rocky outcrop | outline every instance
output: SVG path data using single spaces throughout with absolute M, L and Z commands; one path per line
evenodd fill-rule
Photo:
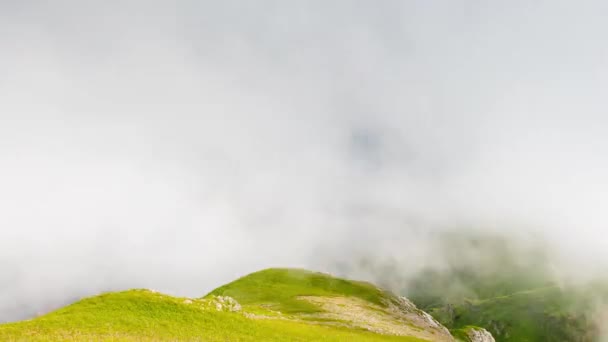
M 441 340 L 453 340 L 449 330 L 429 314 L 417 308 L 409 299 L 400 296 L 393 299 L 391 302 L 387 303 L 390 310 L 394 313 L 402 316 L 415 325 L 425 330 L 430 332 Z
M 241 306 L 234 298 L 227 296 L 217 296 L 212 298 L 213 304 L 214 304 L 217 311 L 227 311 L 234 312 L 239 311 L 241 310 Z
M 470 327 L 465 329 L 465 333 L 468 338 L 468 341 L 473 342 L 495 342 L 495 340 L 491 333 L 483 328 L 477 327 Z
M 427 313 L 418 309 L 415 305 L 405 298 L 394 297 L 383 306 L 377 305 L 355 297 L 335 297 L 301 296 L 297 298 L 316 305 L 324 310 L 321 312 L 309 315 L 308 320 L 321 319 L 326 324 L 333 321 L 350 328 L 359 328 L 386 335 L 413 336 L 424 340 L 445 342 L 454 341 L 454 339 L 448 330 Z

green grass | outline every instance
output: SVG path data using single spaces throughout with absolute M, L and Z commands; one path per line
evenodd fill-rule
M 260 305 L 286 313 L 312 313 L 320 310 L 317 306 L 297 299 L 298 296 L 350 296 L 359 298 L 380 306 L 385 306 L 387 301 L 393 300 L 394 294 L 384 291 L 369 283 L 336 278 L 326 274 L 297 269 L 268 269 L 248 275 L 214 290 L 207 296 L 216 295 L 223 295 L 232 297 L 244 305 Z
M 179 298 L 144 290 L 136 290 L 108 293 L 84 299 L 49 314 L 30 320 L 0 325 L 0 341 L 57 341 L 68 340 L 97 341 L 101 340 L 122 341 L 316 341 L 400 341 L 419 342 L 423 340 L 412 337 L 382 335 L 359 329 L 295 319 L 283 315 L 281 319 L 263 319 L 247 317 L 246 313 L 257 313 L 266 309 L 255 304 L 277 303 L 277 307 L 292 313 L 315 311 L 294 298 L 300 295 L 331 295 L 354 296 L 379 304 L 386 294 L 369 284 L 338 279 L 326 275 L 300 270 L 268 270 L 258 272 L 215 290 L 205 298 L 193 299 L 189 304 L 185 298 Z M 231 295 L 247 304 L 242 311 L 236 312 L 217 311 L 213 303 L 213 295 Z

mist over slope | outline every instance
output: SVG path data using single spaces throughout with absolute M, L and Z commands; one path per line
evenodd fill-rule
M 429 313 L 458 336 L 458 332 L 472 325 L 487 329 L 498 342 L 519 341 L 602 341 L 606 338 L 605 323 L 605 314 L 608 310 L 608 282 L 604 274 L 596 274 L 593 279 L 573 277 L 573 273 L 565 274 L 555 263 L 555 253 L 539 240 L 522 241 L 504 236 L 463 229 L 457 232 L 441 234 L 436 237 L 432 255 L 433 262 L 415 272 L 399 272 L 408 261 L 403 259 L 375 259 L 370 256 L 351 263 L 340 263 L 343 273 L 358 273 L 362 277 L 378 279 L 379 283 L 407 297 L 420 308 Z
M 606 223 L 608 147 L 605 89 L 607 78 L 605 38 L 607 5 L 596 0 L 585 3 L 511 1 L 508 5 L 441 1 L 387 2 L 313 1 L 297 5 L 275 1 L 247 2 L 132 1 L 87 3 L 66 1 L 0 3 L 0 266 L 0 321 L 20 319 L 80 296 L 106 290 L 145 287 L 189 297 L 248 272 L 273 265 L 334 270 L 342 260 L 398 259 L 394 270 L 406 279 L 429 266 L 450 266 L 434 256 L 437 232 L 457 232 L 473 227 L 523 240 L 539 237 L 553 251 L 551 265 L 567 277 L 592 278 L 604 267 L 608 251 L 602 238 Z

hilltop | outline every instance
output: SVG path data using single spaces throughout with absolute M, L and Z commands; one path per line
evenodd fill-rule
M 24 321 L 0 325 L 0 340 L 11 341 L 91 340 L 147 341 L 170 340 L 221 341 L 311 341 L 315 340 L 332 341 L 454 341 L 446 328 L 406 299 L 368 283 L 343 279 L 326 274 L 297 269 L 267 269 L 243 277 L 216 289 L 201 298 L 185 298 L 175 297 L 144 289 L 107 293 L 84 299 L 43 316 Z

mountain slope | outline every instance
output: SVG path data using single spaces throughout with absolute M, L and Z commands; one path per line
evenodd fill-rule
M 453 340 L 447 330 L 406 300 L 397 297 L 370 284 L 335 278 L 328 275 L 301 270 L 271 269 L 252 274 L 219 288 L 202 298 L 195 299 L 174 297 L 147 290 L 137 290 L 109 293 L 85 299 L 46 315 L 30 320 L 0 325 L 0 341 L 108 340 L 131 341 L 185 340 L 206 341 L 309 341 L 313 340 L 334 341 L 422 341 L 427 340 L 448 341 Z
M 497 341 L 571 341 L 582 342 L 599 340 L 597 312 L 608 300 L 608 282 L 599 280 L 593 285 L 568 284 L 555 275 L 547 251 L 542 243 L 529 242 L 524 243 L 499 236 L 479 234 L 447 234 L 439 239 L 436 256 L 442 267 L 424 269 L 412 276 L 406 289 L 402 291 L 418 306 L 432 315 L 459 337 L 458 331 L 472 325 L 487 329 Z

